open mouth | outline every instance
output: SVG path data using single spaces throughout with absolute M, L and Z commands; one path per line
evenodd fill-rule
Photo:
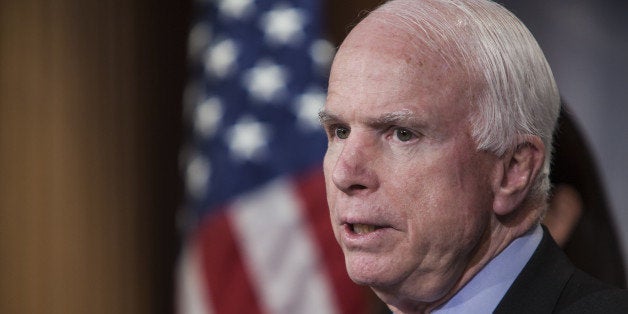
M 370 225 L 364 224 L 349 224 L 350 230 L 354 233 L 360 235 L 370 233 L 382 228 L 381 226 Z

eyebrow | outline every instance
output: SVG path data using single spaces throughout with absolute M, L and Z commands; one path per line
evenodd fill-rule
M 414 116 L 412 111 L 407 109 L 402 110 L 393 112 L 386 113 L 380 116 L 375 118 L 369 119 L 366 122 L 367 125 L 377 128 L 384 126 L 387 126 L 393 124 L 397 124 L 406 123 L 413 120 Z
M 332 124 L 336 122 L 341 121 L 341 119 L 335 115 L 324 110 L 324 109 L 318 112 L 318 114 L 320 123 L 324 125 L 327 124 Z
M 365 123 L 370 126 L 378 126 L 394 124 L 402 122 L 406 122 L 414 119 L 413 112 L 407 109 L 403 109 L 398 111 L 386 113 L 378 117 L 372 118 L 368 118 Z M 327 124 L 336 122 L 344 120 L 338 116 L 323 109 L 318 113 L 320 124 Z

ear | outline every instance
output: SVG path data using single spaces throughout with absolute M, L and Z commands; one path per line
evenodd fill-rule
M 517 145 L 514 150 L 506 153 L 500 160 L 498 167 L 502 167 L 497 172 L 497 177 L 494 182 L 494 196 L 493 210 L 498 215 L 505 215 L 510 213 L 520 206 L 527 196 L 531 187 L 540 171 L 544 161 L 545 153 L 545 146 L 539 137 L 530 135 L 520 135 L 517 139 Z

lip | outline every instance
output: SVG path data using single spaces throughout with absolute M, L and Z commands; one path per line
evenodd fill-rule
M 354 232 L 351 227 L 353 223 L 345 222 L 341 224 L 341 242 L 346 249 L 351 250 L 372 251 L 381 246 L 386 240 L 389 234 L 395 230 L 389 226 L 382 226 L 375 224 L 370 224 L 378 226 L 376 230 L 363 234 L 359 234 Z M 361 223 L 365 225 L 370 223 Z

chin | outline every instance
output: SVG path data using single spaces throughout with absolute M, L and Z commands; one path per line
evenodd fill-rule
M 392 260 L 384 258 L 376 258 L 370 259 L 360 255 L 360 258 L 353 257 L 346 259 L 346 265 L 349 276 L 356 284 L 371 287 L 378 297 L 387 304 L 396 304 L 402 308 L 402 304 L 410 303 L 411 304 L 429 304 L 437 301 L 444 297 L 456 282 L 450 278 L 445 278 L 438 276 L 421 276 L 417 277 L 415 272 L 406 265 L 396 263 Z
M 385 287 L 390 286 L 399 281 L 399 279 L 392 270 L 399 269 L 391 262 L 381 258 L 362 254 L 351 254 L 350 257 L 345 258 L 347 272 L 349 276 L 356 284 L 369 286 L 372 287 Z

